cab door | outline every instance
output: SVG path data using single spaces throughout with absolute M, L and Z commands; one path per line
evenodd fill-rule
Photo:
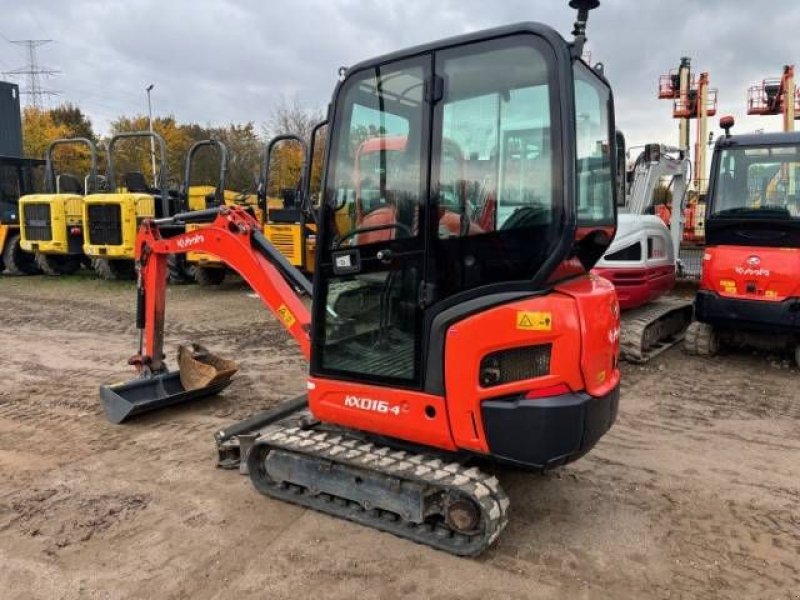
M 420 364 L 422 311 L 420 297 L 425 263 L 428 184 L 431 60 L 430 54 L 372 67 L 348 76 L 337 97 L 330 150 L 331 158 L 326 176 L 326 198 L 321 217 L 326 222 L 320 239 L 314 303 L 312 374 L 337 379 L 361 381 L 414 389 L 421 388 L 422 369 Z

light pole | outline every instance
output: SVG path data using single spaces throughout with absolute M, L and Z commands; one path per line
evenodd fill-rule
M 147 94 L 149 127 L 149 131 L 152 135 L 153 131 L 152 107 L 151 100 L 151 92 L 154 87 L 153 82 L 145 88 Z M 154 139 L 151 135 L 150 139 L 151 159 L 153 182 L 154 187 L 159 186 L 156 177 L 155 150 Z

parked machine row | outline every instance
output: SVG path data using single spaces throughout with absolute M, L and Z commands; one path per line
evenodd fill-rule
M 226 189 L 227 149 L 218 140 L 205 140 L 195 143 L 187 153 L 183 181 L 178 191 L 167 186 L 166 144 L 161 136 L 151 132 L 127 132 L 112 136 L 107 147 L 105 176 L 98 173 L 99 152 L 93 141 L 84 138 L 58 139 L 49 144 L 44 163 L 44 190 L 34 193 L 30 177 L 23 177 L 31 165 L 43 162 L 24 159 L 3 159 L 3 169 L 17 169 L 19 182 L 5 204 L 2 231 L 6 266 L 9 272 L 23 274 L 71 275 L 83 265 L 91 265 L 100 277 L 108 280 L 135 279 L 134 246 L 138 228 L 145 219 L 167 217 L 181 211 L 238 205 L 247 207 L 261 222 L 266 235 L 284 252 L 292 264 L 308 272 L 313 271 L 314 231 L 312 209 L 294 188 L 287 190 L 281 199 L 268 198 L 268 162 L 274 141 L 269 144 L 257 194 L 245 194 Z M 152 186 L 139 171 L 118 173 L 115 151 L 121 143 L 152 138 L 158 149 L 158 173 Z M 211 256 L 194 253 L 171 262 L 170 277 L 175 284 L 194 280 L 202 284 L 220 284 L 224 278 L 225 266 Z M 216 149 L 220 167 L 219 178 L 214 186 L 192 184 L 192 163 L 198 151 L 205 147 Z M 86 147 L 88 158 L 88 172 L 75 175 L 58 169 L 57 151 L 64 146 Z M 292 135 L 291 141 L 301 144 L 305 155 L 305 143 Z M 279 136 L 278 141 L 286 141 L 287 136 Z

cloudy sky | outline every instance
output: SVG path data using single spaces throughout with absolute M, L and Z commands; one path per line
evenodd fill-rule
M 153 101 L 155 114 L 173 114 L 178 120 L 216 124 L 247 121 L 264 122 L 279 97 L 297 98 L 305 107 L 326 106 L 336 79 L 337 68 L 382 53 L 447 36 L 522 20 L 542 21 L 568 36 L 575 14 L 562 0 L 135 0 L 0 0 L 0 72 L 25 64 L 23 51 L 6 40 L 49 37 L 55 41 L 40 50 L 40 63 L 62 72 L 45 83 L 62 92 L 56 101 L 74 101 L 88 113 L 101 133 L 117 115 L 146 112 L 145 85 L 154 82 Z M 735 114 L 740 131 L 780 129 L 780 117 L 746 117 L 746 87 L 766 77 L 780 76 L 783 64 L 800 62 L 797 28 L 800 23 L 800 2 L 793 0 L 602 0 L 601 8 L 591 14 L 588 31 L 592 60 L 604 62 L 616 94 L 618 124 L 632 145 L 652 141 L 677 144 L 677 124 L 671 118 L 671 103 L 656 99 L 658 74 L 678 65 L 681 56 L 692 56 L 694 71 L 708 71 L 719 92 L 719 114 Z

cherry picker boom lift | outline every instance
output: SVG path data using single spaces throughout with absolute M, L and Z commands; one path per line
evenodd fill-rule
M 222 465 L 241 464 L 260 493 L 367 525 L 459 555 L 477 555 L 497 538 L 507 522 L 508 499 L 497 480 L 479 467 L 492 460 L 539 471 L 573 461 L 589 451 L 615 421 L 619 395 L 619 307 L 612 284 L 588 272 L 612 241 L 616 227 L 615 130 L 611 89 L 601 71 L 581 61 L 586 19 L 597 0 L 571 0 L 579 10 L 572 44 L 544 24 L 524 23 L 456 37 L 365 61 L 343 72 L 331 104 L 314 285 L 266 240 L 257 220 L 236 205 L 144 221 L 137 238 L 139 353 L 131 360 L 141 376 L 131 382 L 100 388 L 108 418 L 116 422 L 145 410 L 218 392 L 229 382 L 224 376 L 196 389 L 183 383 L 185 372 L 167 370 L 163 349 L 167 255 L 194 250 L 209 251 L 239 273 L 291 334 L 310 363 L 306 395 L 216 433 Z M 403 152 L 377 151 L 373 182 L 361 178 L 362 212 L 355 212 L 354 154 L 366 136 L 404 136 Z M 201 231 L 174 234 L 175 224 L 197 222 L 211 215 L 215 219 Z M 455 143 L 465 161 L 454 170 L 447 160 Z M 581 94 L 583 110 L 576 119 L 575 96 Z M 314 298 L 310 309 L 302 296 Z

